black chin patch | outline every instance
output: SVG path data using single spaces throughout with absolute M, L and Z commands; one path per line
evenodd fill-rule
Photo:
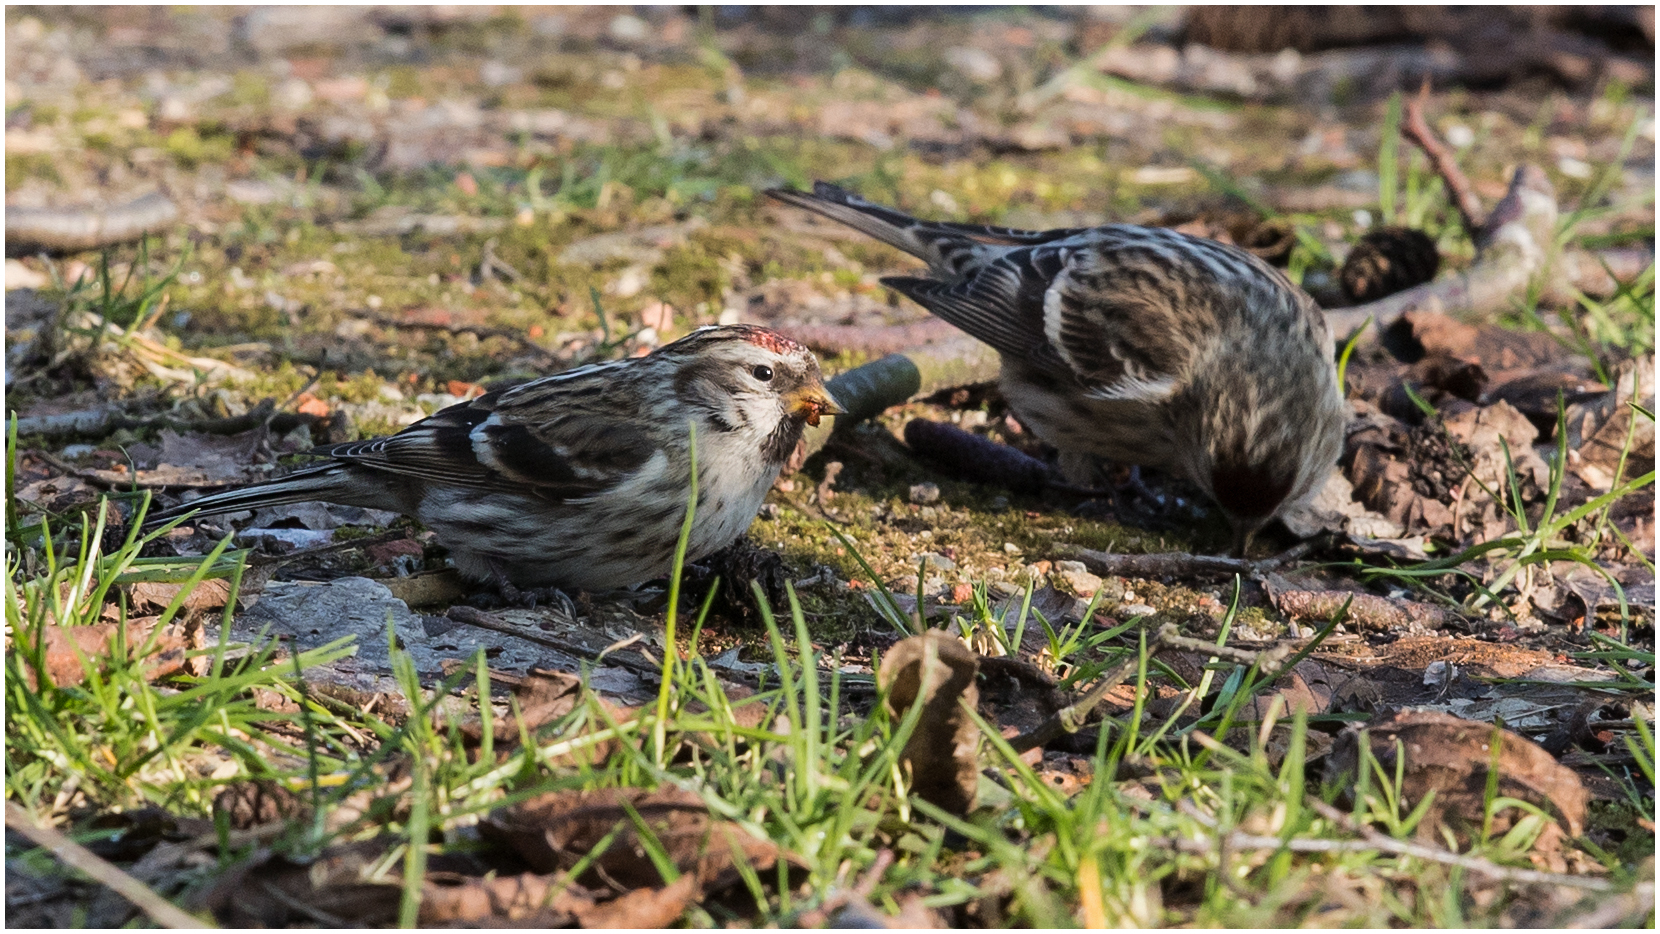
M 793 454 L 803 433 L 804 420 L 791 416 L 786 416 L 780 420 L 777 426 L 763 442 L 760 454 L 763 462 L 769 464 L 782 464 Z
M 1219 505 L 1231 515 L 1245 519 L 1269 517 L 1277 510 L 1290 491 L 1293 481 L 1291 475 L 1279 476 L 1260 466 L 1230 467 L 1220 465 L 1213 469 L 1211 477 L 1213 494 Z

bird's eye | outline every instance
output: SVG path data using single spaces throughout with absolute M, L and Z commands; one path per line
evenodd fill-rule
M 771 380 L 773 376 L 773 372 L 771 368 L 765 365 L 757 365 L 751 370 L 753 377 L 759 381 L 766 382 Z

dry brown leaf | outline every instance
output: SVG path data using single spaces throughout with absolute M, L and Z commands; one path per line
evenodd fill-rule
M 1589 798 L 1578 776 L 1531 740 L 1489 724 L 1437 712 L 1401 711 L 1388 720 L 1366 726 L 1353 726 L 1339 735 L 1326 764 L 1328 778 L 1352 786 L 1360 766 L 1360 743 L 1365 740 L 1386 773 L 1393 775 L 1401 758 L 1403 810 L 1413 808 L 1433 790 L 1435 798 L 1425 819 L 1419 824 L 1418 835 L 1425 840 L 1439 839 L 1439 826 L 1446 824 L 1463 837 L 1480 828 L 1495 734 L 1501 743 L 1497 756 L 1497 795 L 1528 801 L 1560 816 L 1570 836 L 1580 835 Z M 1512 807 L 1494 816 L 1493 831 L 1502 834 L 1524 815 Z M 1540 845 L 1548 848 L 1551 841 L 1542 836 Z
M 695 793 L 679 790 L 604 789 L 585 792 L 553 792 L 495 813 L 480 826 L 486 835 L 510 847 L 535 869 L 544 873 L 568 868 L 590 852 L 599 841 L 616 829 L 617 837 L 580 881 L 598 884 L 613 883 L 629 889 L 657 887 L 665 883 L 642 843 L 630 809 L 642 820 L 679 872 L 696 875 L 703 893 L 725 889 L 739 880 L 735 860 L 741 860 L 764 874 L 781 859 L 795 860 L 769 841 L 756 838 L 735 824 L 712 818 L 704 801 Z
M 606 901 L 597 900 L 595 894 L 556 875 L 523 874 L 503 877 L 489 876 L 481 878 L 434 871 L 426 876 L 419 921 L 424 926 L 451 925 L 515 926 L 524 928 L 579 927 L 591 929 L 664 929 L 681 917 L 699 893 L 696 876 L 687 874 L 667 886 L 637 889 Z
M 425 877 L 419 919 L 420 925 L 429 926 L 514 922 L 516 926 L 545 928 L 570 926 L 575 922 L 577 905 L 592 909 L 595 899 L 581 887 L 561 881 L 557 875 L 526 873 L 516 875 L 476 877 L 446 872 L 429 872 Z
M 389 840 L 377 839 L 330 847 L 317 859 L 299 865 L 263 849 L 224 873 L 191 901 L 190 909 L 210 909 L 222 925 L 229 927 L 288 927 L 292 926 L 367 927 L 389 926 L 397 921 L 402 886 L 396 874 L 381 876 L 379 871 Z
M 1558 340 L 1546 333 L 1518 331 L 1491 325 L 1472 325 L 1458 321 L 1440 312 L 1414 311 L 1404 314 L 1400 326 L 1410 330 L 1410 338 L 1420 346 L 1424 356 L 1444 356 L 1472 362 L 1478 365 L 1490 376 L 1502 373 L 1553 366 L 1563 372 L 1580 370 L 1586 366 L 1584 359 L 1567 351 Z
M 177 596 L 183 585 L 174 583 L 140 582 L 126 587 L 133 610 L 158 613 L 165 610 Z M 222 578 L 207 578 L 198 582 L 185 597 L 180 609 L 187 611 L 209 611 L 223 609 L 230 596 L 230 582 Z
M 582 927 L 590 929 L 665 929 L 683 914 L 690 903 L 700 895 L 699 877 L 687 873 L 674 882 L 662 887 L 637 889 L 612 900 L 585 907 L 574 908 L 573 912 Z
M 519 717 L 497 717 L 493 730 L 497 754 L 504 759 L 517 747 L 521 724 L 531 734 L 569 714 L 585 701 L 582 677 L 558 671 L 533 670 L 514 686 L 514 694 L 518 702 Z M 562 765 L 599 765 L 617 748 L 613 739 L 578 749 L 549 761 Z M 594 699 L 614 722 L 630 720 L 638 709 L 615 704 L 595 694 Z M 481 742 L 482 731 L 476 722 L 463 726 L 463 734 L 474 744 Z
M 901 765 L 911 777 L 913 792 L 921 798 L 953 814 L 965 814 L 973 807 L 978 781 L 977 749 L 980 731 L 965 711 L 977 708 L 979 693 L 977 685 L 978 658 L 957 638 L 941 631 L 934 630 L 902 640 L 884 655 L 878 675 L 879 687 L 888 691 L 887 702 L 892 717 L 900 720 L 921 697 L 921 715 L 901 755 Z
M 45 625 L 41 631 L 44 645 L 43 662 L 48 678 L 57 686 L 77 685 L 86 679 L 86 671 L 81 659 L 93 664 L 111 655 L 124 629 L 127 652 L 136 653 L 148 640 L 156 622 L 156 616 L 128 620 L 125 626 L 115 623 L 101 623 L 79 626 Z M 171 624 L 157 636 L 147 655 L 144 673 L 147 680 L 163 678 L 194 667 L 186 653 L 202 648 L 202 629 L 199 624 L 184 621 Z M 32 666 L 33 658 L 25 655 L 23 662 L 32 684 L 38 688 L 39 679 Z

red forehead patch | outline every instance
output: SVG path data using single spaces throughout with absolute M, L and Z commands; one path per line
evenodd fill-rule
M 795 352 L 802 349 L 802 345 L 773 330 L 752 326 L 745 326 L 745 340 L 750 343 L 781 355 Z

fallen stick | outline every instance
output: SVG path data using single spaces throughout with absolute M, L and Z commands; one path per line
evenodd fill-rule
M 152 192 L 127 203 L 107 208 L 33 209 L 13 208 L 6 211 L 6 255 L 11 256 L 31 255 L 42 252 L 58 254 L 88 251 L 132 241 L 167 228 L 178 219 L 178 207 L 162 193 Z
M 1442 143 L 1429 126 L 1424 114 L 1424 106 L 1430 92 L 1430 83 L 1426 78 L 1418 96 L 1406 100 L 1401 131 L 1423 151 L 1444 183 L 1459 213 L 1466 233 L 1474 239 L 1483 231 L 1487 223 L 1487 218 L 1469 180 L 1460 169 L 1452 152 Z
M 903 353 L 933 342 L 960 336 L 962 332 L 947 322 L 930 316 L 926 319 L 910 323 L 877 327 L 865 327 L 850 325 L 811 325 L 782 329 L 785 335 L 821 353 L 863 353 L 868 355 Z
M 1331 590 L 1281 590 L 1269 593 L 1277 608 L 1291 619 L 1329 619 L 1344 607 L 1348 607 L 1348 619 L 1356 628 L 1371 631 L 1385 631 L 1408 628 L 1414 622 L 1431 629 L 1439 629 L 1457 618 L 1455 614 L 1440 607 L 1408 601 L 1397 601 L 1373 594 Z
M 917 418 L 907 422 L 903 437 L 913 453 L 948 475 L 960 479 L 1000 486 L 1015 492 L 1036 494 L 1056 479 L 1049 465 L 1025 454 L 1017 449 L 965 431 L 948 424 Z
M 16 803 L 7 801 L 5 813 L 5 828 L 21 835 L 50 853 L 66 866 L 77 870 L 131 902 L 160 926 L 173 929 L 200 929 L 212 926 L 172 904 L 129 874 L 100 857 L 55 829 L 38 824 Z
M 267 398 L 243 415 L 197 420 L 190 420 L 164 416 L 145 418 L 130 417 L 112 408 L 84 410 L 50 415 L 18 417 L 16 421 L 19 436 L 63 437 L 68 436 L 99 437 L 124 429 L 167 428 L 175 431 L 225 435 L 233 435 L 268 425 L 274 433 L 284 434 L 302 425 L 313 426 L 325 420 L 319 416 L 276 411 L 275 400 Z
M 838 375 L 828 382 L 827 389 L 847 413 L 808 430 L 803 440 L 807 456 L 821 449 L 838 426 L 847 426 L 875 416 L 890 407 L 933 394 L 941 389 L 995 380 L 1001 364 L 996 351 L 966 335 L 960 334 L 950 339 L 931 343 L 915 349 L 890 355 Z
M 1268 559 L 1254 560 L 1216 556 L 1196 555 L 1182 552 L 1146 554 L 1114 554 L 1073 546 L 1057 546 L 1057 554 L 1080 561 L 1092 572 L 1097 574 L 1150 579 L 1183 576 L 1210 575 L 1228 575 L 1259 576 L 1275 570 L 1308 554 L 1316 544 L 1308 540 Z

